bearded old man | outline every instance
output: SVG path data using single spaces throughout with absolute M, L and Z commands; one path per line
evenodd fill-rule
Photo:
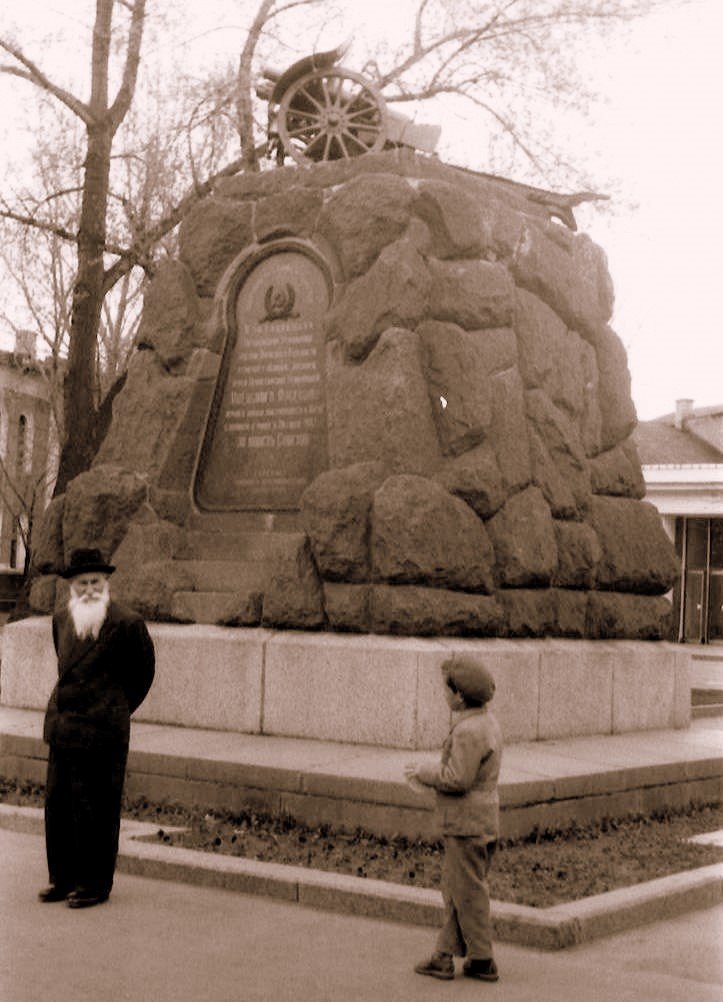
M 110 896 L 116 863 L 122 794 L 130 734 L 130 717 L 144 699 L 154 678 L 155 656 L 152 641 L 142 617 L 110 599 L 109 577 L 116 568 L 104 561 L 98 549 L 76 549 L 62 576 L 69 580 L 70 596 L 66 607 L 53 616 L 53 639 L 58 661 L 58 680 L 47 706 L 43 736 L 49 747 L 45 805 L 46 846 L 50 885 L 38 894 L 42 902 L 66 901 L 71 909 L 98 905 Z

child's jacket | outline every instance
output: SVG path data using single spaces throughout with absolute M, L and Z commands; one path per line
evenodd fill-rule
M 440 765 L 420 766 L 415 773 L 419 781 L 436 789 L 436 809 L 443 835 L 478 836 L 490 841 L 497 840 L 499 832 L 499 806 L 498 781 L 501 760 L 502 738 L 498 722 L 486 706 L 463 711 L 457 716 L 443 745 Z

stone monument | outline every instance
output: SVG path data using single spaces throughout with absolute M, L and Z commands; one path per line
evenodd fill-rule
M 152 619 L 420 635 L 660 639 L 667 635 L 676 562 L 655 510 L 646 502 L 639 462 L 630 435 L 636 421 L 623 346 L 609 326 L 613 297 L 604 255 L 588 238 L 551 219 L 551 208 L 516 185 L 397 150 L 353 160 L 224 180 L 182 225 L 179 258 L 162 265 L 150 288 L 126 384 L 115 403 L 112 425 L 92 468 L 49 506 L 36 554 L 39 578 L 31 599 L 37 612 L 51 611 L 60 570 L 75 545 L 98 545 L 117 563 L 120 595 Z
M 60 572 L 75 546 L 98 546 L 117 567 L 113 593 L 150 619 L 159 657 L 157 680 L 140 718 L 184 725 L 414 748 L 435 748 L 447 730 L 438 666 L 452 649 L 482 651 L 498 681 L 497 707 L 508 741 L 685 726 L 690 718 L 688 659 L 666 639 L 677 560 L 645 489 L 631 433 L 636 423 L 625 352 L 610 324 L 614 296 L 603 252 L 575 226 L 564 198 L 399 149 L 226 179 L 182 222 L 179 257 L 162 264 L 150 285 L 125 385 L 114 401 L 112 424 L 92 466 L 50 503 L 36 538 L 32 606 L 38 617 L 11 626 L 4 635 L 2 701 L 12 706 L 44 706 L 54 669 L 47 616 L 66 597 Z M 39 677 L 30 679 L 26 670 L 29 649 Z

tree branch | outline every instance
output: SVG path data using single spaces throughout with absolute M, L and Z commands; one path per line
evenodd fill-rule
M 21 49 L 4 39 L 0 39 L 0 48 L 8 53 L 24 67 L 24 71 L 17 68 L 5 66 L 0 67 L 0 71 L 19 76 L 27 80 L 56 98 L 74 113 L 88 126 L 95 124 L 95 120 L 89 106 L 64 89 L 53 83 L 33 61 L 26 57 Z
M 29 215 L 23 215 L 8 209 L 0 209 L 0 218 L 4 218 L 18 223 L 27 226 L 53 234 L 65 240 L 75 243 L 77 240 L 77 232 L 72 232 L 59 225 L 41 220 Z
M 170 212 L 144 234 L 141 242 L 130 248 L 112 250 L 106 248 L 110 253 L 118 254 L 119 259 L 106 270 L 104 278 L 104 291 L 109 291 L 117 281 L 141 261 L 150 248 L 175 228 L 194 204 L 210 193 L 216 181 L 222 178 L 235 175 L 244 168 L 244 158 L 240 157 L 228 164 L 188 192 Z
M 123 76 L 121 84 L 115 99 L 109 111 L 112 132 L 115 133 L 128 111 L 133 97 L 139 66 L 145 14 L 145 0 L 135 0 L 132 10 Z

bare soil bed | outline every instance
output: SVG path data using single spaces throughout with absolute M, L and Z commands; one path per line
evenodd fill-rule
M 492 898 L 541 908 L 701 866 L 723 861 L 722 848 L 686 843 L 690 836 L 723 828 L 723 805 L 697 805 L 683 811 L 607 820 L 595 825 L 573 826 L 563 831 L 538 831 L 524 839 L 501 841 L 490 874 Z M 212 853 L 233 855 L 264 861 L 296 865 L 429 888 L 438 888 L 443 854 L 441 842 L 412 841 L 403 837 L 381 838 L 360 830 L 353 833 L 338 832 L 327 826 L 307 827 L 288 817 L 271 817 L 251 812 L 231 813 L 135 800 L 124 803 L 124 816 L 159 825 L 155 839 L 164 843 Z M 37 806 L 42 805 L 42 788 L 0 780 L 0 802 Z M 169 833 L 169 827 L 187 828 L 183 833 Z

